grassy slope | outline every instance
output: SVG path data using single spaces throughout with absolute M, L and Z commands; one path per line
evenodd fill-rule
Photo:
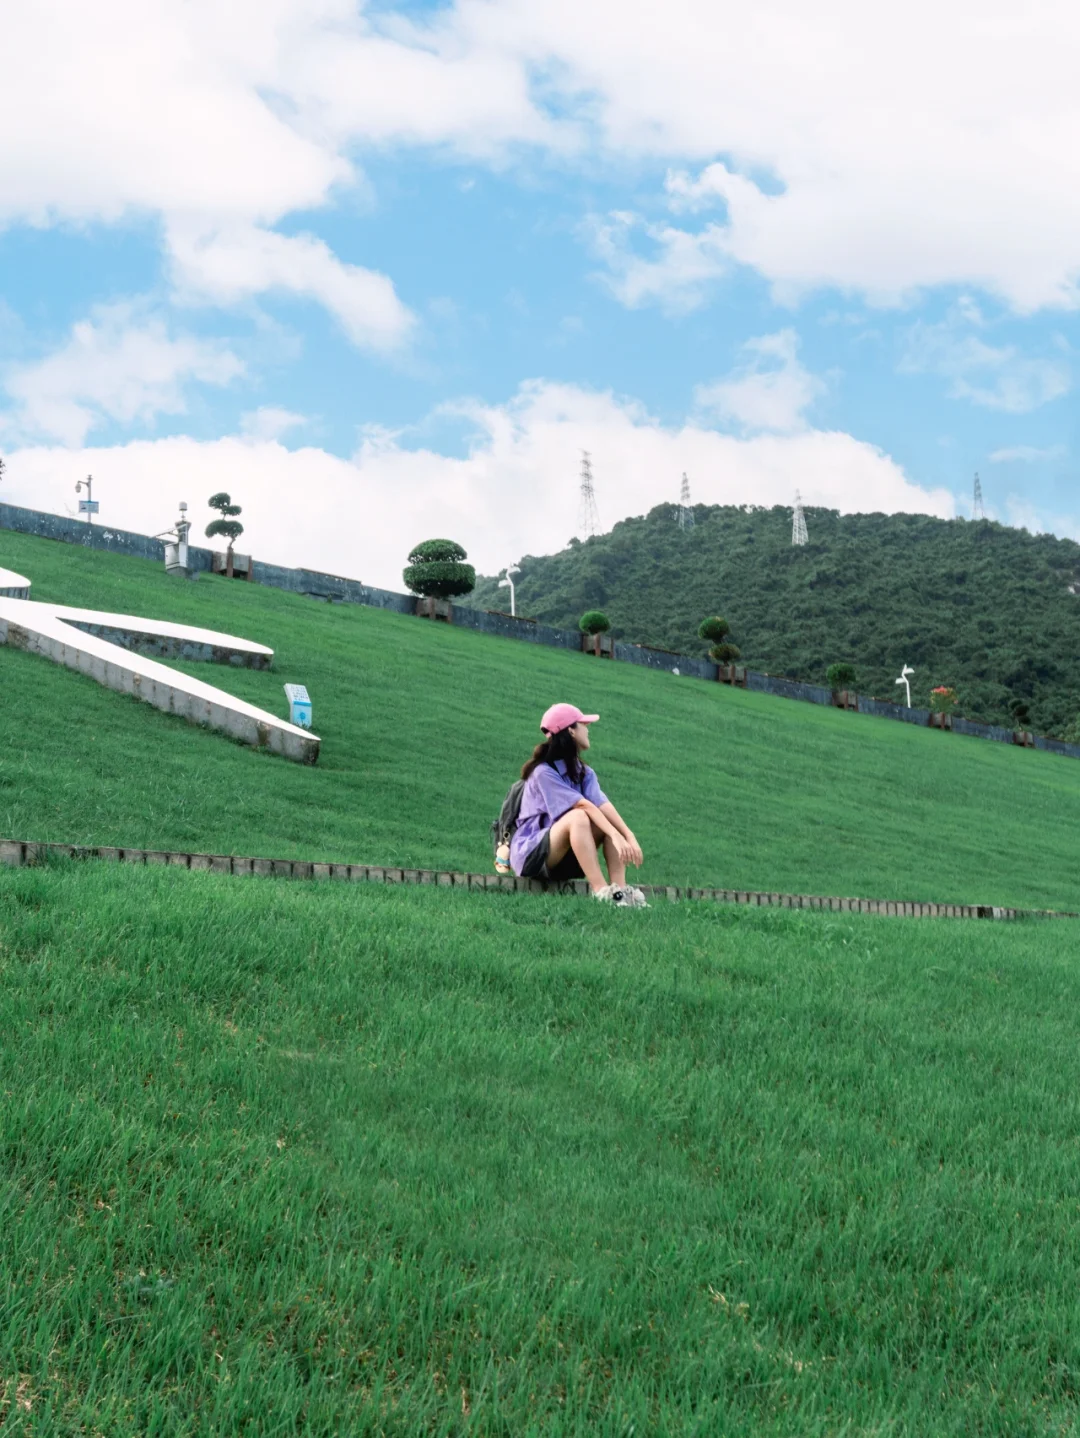
M 1072 925 L 982 926 L 669 905 L 630 915 L 557 898 L 225 880 L 209 875 L 70 864 L 0 873 L 0 1429 L 21 1433 L 183 1434 L 622 1435 L 1030 1434 L 1072 1431 L 1080 1418 L 1078 1129 L 1080 980 Z
M 186 620 L 270 643 L 277 652 L 277 670 L 266 674 L 194 665 L 192 671 L 281 714 L 283 681 L 304 681 L 311 691 L 324 754 L 315 770 L 254 754 L 31 656 L 0 647 L 0 832 L 20 837 L 435 867 L 488 868 L 487 825 L 534 738 L 538 716 L 551 701 L 565 698 L 602 713 L 593 758 L 601 779 L 644 843 L 647 881 L 908 898 L 1080 908 L 1074 837 L 1080 828 L 1080 763 L 657 674 L 360 608 L 317 605 L 300 597 L 211 577 L 181 585 L 147 563 L 0 532 L 0 564 L 31 575 L 36 597 Z

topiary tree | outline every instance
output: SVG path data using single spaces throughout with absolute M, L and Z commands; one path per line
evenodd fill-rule
M 856 667 L 850 662 L 843 661 L 831 664 L 826 671 L 826 679 L 833 693 L 856 688 L 857 674 Z
M 233 546 L 235 541 L 244 531 L 244 526 L 234 518 L 242 512 L 241 507 L 232 503 L 230 495 L 224 491 L 211 496 L 208 501 L 208 506 L 219 511 L 220 517 L 212 521 L 206 528 L 205 533 L 206 537 L 224 536 L 228 541 L 226 562 L 227 572 L 231 573 Z
M 1031 721 L 1030 706 L 1028 702 L 1021 698 L 1014 697 L 1009 701 L 1008 708 L 1018 728 L 1022 730 L 1028 729 Z
M 584 613 L 579 620 L 579 628 L 583 634 L 594 636 L 608 632 L 611 627 L 609 619 L 601 610 L 591 610 Z
M 450 599 L 470 593 L 475 588 L 476 578 L 474 567 L 466 562 L 467 552 L 454 541 L 443 539 L 430 539 L 419 544 L 410 552 L 408 565 L 403 572 L 403 579 L 409 590 L 420 596 L 441 599 Z
M 741 657 L 741 650 L 737 645 L 727 640 L 731 628 L 726 620 L 719 616 L 713 616 L 702 620 L 697 633 L 702 640 L 713 641 L 709 650 L 709 655 L 716 663 L 725 665 L 733 663 Z

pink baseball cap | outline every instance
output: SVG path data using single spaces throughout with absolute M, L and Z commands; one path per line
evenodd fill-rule
M 587 715 L 570 703 L 558 703 L 548 708 L 542 717 L 540 727 L 542 731 L 550 735 L 554 735 L 577 723 L 595 723 L 599 718 L 598 714 Z

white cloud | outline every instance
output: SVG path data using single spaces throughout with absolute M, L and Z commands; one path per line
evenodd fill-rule
M 413 316 L 398 298 L 388 277 L 361 267 L 342 263 L 319 238 L 309 235 L 287 236 L 248 224 L 208 230 L 179 221 L 170 226 L 168 240 L 174 273 L 182 297 L 229 305 L 258 294 L 279 290 L 312 297 L 335 316 L 355 345 L 380 350 L 396 349 L 408 338 L 413 326 Z
M 242 362 L 223 345 L 188 335 L 170 336 L 162 320 L 141 316 L 136 306 L 122 304 L 97 308 L 91 318 L 76 323 L 66 344 L 45 359 L 8 371 L 3 384 L 15 407 L 2 421 L 4 427 L 18 434 L 50 437 L 70 446 L 82 445 L 91 430 L 108 419 L 125 424 L 149 424 L 158 413 L 178 414 L 186 411 L 185 387 L 192 382 L 224 386 L 245 372 Z
M 405 554 L 418 539 L 436 532 L 458 538 L 480 569 L 491 573 L 511 555 L 555 551 L 573 535 L 576 523 L 579 451 L 592 451 L 600 514 L 605 525 L 678 496 L 680 474 L 689 472 L 695 502 L 790 504 L 797 487 L 809 503 L 854 510 L 913 511 L 952 516 L 955 502 L 947 491 L 921 489 L 886 454 L 846 434 L 811 431 L 740 439 L 690 422 L 675 428 L 662 426 L 634 402 L 571 386 L 532 381 L 507 406 L 460 405 L 476 430 L 472 447 L 464 458 L 405 448 L 399 437 L 382 430 L 366 436 L 357 454 L 347 460 L 310 446 L 289 451 L 279 444 L 237 437 L 204 444 L 187 438 L 167 438 L 84 452 L 73 465 L 93 470 L 102 521 L 153 534 L 172 518 L 177 500 L 187 498 L 198 533 L 202 497 L 225 487 L 244 508 L 245 546 L 265 560 L 326 570 L 397 589 Z M 10 455 L 5 497 L 12 502 L 63 512 L 70 495 L 71 452 L 29 447 Z
M 826 388 L 823 381 L 806 370 L 797 358 L 798 338 L 793 329 L 785 329 L 775 334 L 750 340 L 742 346 L 748 360 L 727 379 L 696 387 L 694 400 L 701 409 L 714 412 L 722 419 L 735 422 L 748 432 L 769 431 L 779 433 L 793 433 L 806 428 L 805 411 Z
M 831 285 L 889 302 L 926 286 L 961 283 L 987 287 L 1021 310 L 1080 302 L 1080 109 L 1074 100 L 1080 11 L 1058 0 L 911 1 L 901 9 L 837 0 L 813 8 L 797 0 L 766 0 L 744 7 L 691 0 L 628 8 L 609 0 L 460 0 L 415 18 L 353 0 L 152 0 L 39 0 L 1 7 L 0 216 L 39 223 L 149 215 L 193 223 L 199 233 L 277 224 L 284 216 L 319 207 L 357 180 L 356 159 L 366 150 L 421 145 L 505 166 L 522 145 L 609 164 L 649 156 L 673 165 L 667 196 L 677 208 L 718 207 L 723 216 L 699 231 L 659 228 L 660 258 L 623 282 L 631 303 L 670 290 L 685 299 L 697 271 L 751 265 L 785 293 Z M 310 284 L 303 290 L 325 303 L 325 287 Z
M 1026 529 L 1033 534 L 1051 533 L 1061 537 L 1080 540 L 1080 517 L 1073 515 L 1054 514 L 1034 504 L 1026 497 L 1012 493 L 1007 496 L 1005 504 L 1006 522 L 1013 527 Z
M 703 301 L 711 284 L 731 269 L 720 228 L 713 226 L 696 236 L 669 225 L 645 224 L 637 215 L 619 210 L 603 220 L 594 219 L 584 229 L 595 253 L 608 267 L 600 276 L 623 304 L 632 309 L 654 301 L 675 312 L 693 309 Z M 652 257 L 643 256 L 633 248 L 636 234 L 642 233 L 652 245 Z
M 260 442 L 270 442 L 279 440 L 292 429 L 306 426 L 307 420 L 304 416 L 276 406 L 264 406 L 241 415 L 240 428 L 241 434 L 250 439 Z
M 907 373 L 933 372 L 947 380 L 949 396 L 1010 413 L 1026 413 L 1067 393 L 1071 386 L 1070 368 L 1063 359 L 1024 356 L 1012 345 L 993 345 L 964 329 L 984 326 L 982 316 L 969 302 L 961 304 L 947 319 L 937 324 L 917 323 L 909 332 L 900 370 Z
M 1037 463 L 1062 457 L 1067 451 L 1062 443 L 1043 448 L 1027 445 L 1019 445 L 1001 448 L 994 451 L 988 456 L 990 463 Z

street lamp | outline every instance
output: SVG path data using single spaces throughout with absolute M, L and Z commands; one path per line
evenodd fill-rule
M 511 613 L 511 617 L 516 617 L 516 599 L 515 588 L 512 576 L 516 574 L 520 573 L 520 567 L 516 565 L 506 566 L 505 573 L 505 577 L 498 582 L 500 587 L 509 587 L 510 591 Z
M 99 511 L 99 503 L 92 498 L 92 476 L 88 475 L 85 481 L 78 481 L 75 487 L 76 493 L 81 493 L 85 486 L 87 498 L 79 501 L 79 512 L 86 514 L 88 524 L 92 524 L 92 516 Z
M 912 675 L 915 671 L 910 667 L 905 664 L 902 669 L 901 676 L 895 680 L 895 684 L 904 684 L 906 692 L 906 706 L 911 707 L 910 685 L 908 676 Z

